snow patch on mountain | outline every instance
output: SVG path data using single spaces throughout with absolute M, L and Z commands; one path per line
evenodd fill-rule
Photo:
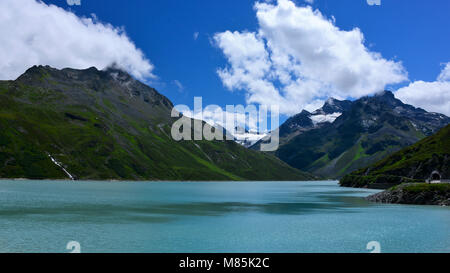
M 233 135 L 236 142 L 241 145 L 246 147 L 250 147 L 263 138 L 267 136 L 267 134 L 259 134 L 256 132 L 246 132 L 242 133 L 238 132 L 235 132 Z
M 321 114 L 311 115 L 311 117 L 310 117 L 314 125 L 327 122 L 329 123 L 333 123 L 338 117 L 342 115 L 342 113 L 336 112 L 337 113 L 327 114 Z

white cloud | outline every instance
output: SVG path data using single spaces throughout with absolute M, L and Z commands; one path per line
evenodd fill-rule
M 438 77 L 438 81 L 450 81 L 450 62 L 446 64 L 444 68 L 441 72 L 439 76 Z
M 153 66 L 140 50 L 135 46 L 122 29 L 113 27 L 109 24 L 97 22 L 95 18 L 79 18 L 74 14 L 59 7 L 32 0 L 1 0 L 0 5 L 1 14 L 0 19 L 0 79 L 15 79 L 29 67 L 40 64 L 52 66 L 58 68 L 70 67 L 75 68 L 85 68 L 93 66 L 102 69 L 111 64 L 115 63 L 125 69 L 137 78 L 142 79 L 152 77 Z
M 309 109 L 319 101 L 331 96 L 343 98 L 350 97 L 355 98 L 382 90 L 389 84 L 399 83 L 407 80 L 407 74 L 401 63 L 385 59 L 378 53 L 369 51 L 365 46 L 363 34 L 356 28 L 349 31 L 341 30 L 334 25 L 334 20 L 325 18 L 320 12 L 309 7 L 299 7 L 289 0 L 278 0 L 276 4 L 261 2 L 255 4 L 256 15 L 259 25 L 258 32 L 236 32 L 227 31 L 215 34 L 214 39 L 217 45 L 223 52 L 230 66 L 218 70 L 218 74 L 226 87 L 231 90 L 239 89 L 246 91 L 247 103 L 266 104 L 278 104 L 283 114 L 294 114 L 305 108 Z
M 417 81 L 411 83 L 407 86 L 399 89 L 395 92 L 395 96 L 404 102 L 424 109 L 428 111 L 442 113 L 450 117 L 450 61 L 441 72 L 436 81 L 433 82 Z
M 193 37 L 194 40 L 197 40 L 199 36 L 199 32 L 194 32 Z

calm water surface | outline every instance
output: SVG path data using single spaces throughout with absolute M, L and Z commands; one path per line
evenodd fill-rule
M 82 252 L 368 252 L 365 247 L 369 241 L 379 241 L 383 252 L 450 252 L 450 207 L 386 205 L 369 203 L 362 198 L 377 191 L 371 190 L 340 188 L 336 182 L 261 182 L 155 183 L 32 181 L 0 181 L 0 252 L 68 252 L 65 245 L 72 240 L 80 242 Z

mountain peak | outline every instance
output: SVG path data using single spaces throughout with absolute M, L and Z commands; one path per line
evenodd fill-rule
M 392 91 L 386 90 L 382 90 L 384 91 L 381 91 L 377 93 L 376 92 L 374 96 L 379 97 L 386 97 L 395 98 L 395 97 Z
M 133 81 L 134 79 L 130 74 L 120 67 L 119 67 L 115 65 L 111 65 L 104 69 L 103 72 L 105 72 L 109 75 L 115 80 L 123 83 L 124 82 Z
M 48 66 L 36 65 L 29 69 L 16 80 L 21 83 L 36 88 L 55 88 L 67 96 L 73 96 L 73 101 L 80 101 L 80 104 L 92 103 L 84 93 L 87 90 L 94 92 L 100 92 L 106 96 L 108 96 L 108 100 L 112 101 L 120 97 L 122 103 L 133 104 L 133 107 L 137 107 L 138 101 L 145 102 L 138 107 L 148 107 L 149 104 L 155 109 L 161 106 L 161 111 L 171 110 L 173 105 L 168 99 L 153 88 L 135 79 L 126 71 L 115 65 L 110 66 L 102 70 L 92 67 L 85 69 L 63 68 L 62 70 Z
M 316 113 L 320 112 L 326 114 L 341 113 L 349 109 L 351 105 L 352 102 L 347 100 L 339 100 L 332 97 L 330 97 L 324 104 L 322 108 L 317 110 L 316 109 Z
M 19 78 L 23 76 L 24 75 L 29 75 L 29 76 L 33 75 L 40 74 L 45 71 L 53 70 L 55 69 L 47 65 L 46 66 L 40 65 L 34 65 L 26 70 Z
M 374 96 L 370 97 L 367 98 L 367 102 L 369 102 L 383 105 L 389 107 L 393 109 L 398 109 L 395 111 L 402 111 L 406 110 L 411 111 L 416 111 L 418 110 L 414 107 L 403 103 L 401 100 L 397 99 L 392 91 L 385 90 L 375 94 Z M 365 100 L 364 97 L 363 100 Z
M 36 75 L 40 75 L 48 73 L 51 74 L 60 74 L 60 72 L 65 72 L 62 74 L 69 75 L 82 74 L 86 76 L 89 75 L 97 75 L 102 73 L 106 73 L 110 75 L 114 78 L 118 77 L 122 80 L 126 79 L 128 80 L 133 78 L 127 71 L 114 64 L 109 66 L 102 70 L 100 70 L 94 66 L 84 69 L 67 68 L 59 69 L 52 67 L 48 65 L 35 65 L 26 70 L 19 78 L 30 77 Z
M 112 64 L 108 66 L 102 70 L 109 73 L 116 73 L 125 74 L 129 75 L 129 73 L 124 69 L 116 64 Z
M 335 102 L 338 101 L 338 100 L 333 97 L 331 97 L 327 99 L 325 103 L 325 104 L 334 105 Z
M 310 112 L 306 110 L 302 110 L 302 112 L 298 114 L 300 115 L 304 115 L 309 116 L 311 113 Z

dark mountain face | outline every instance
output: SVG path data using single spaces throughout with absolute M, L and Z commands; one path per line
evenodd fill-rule
M 305 110 L 302 111 L 302 112 L 290 118 L 284 123 L 280 127 L 280 137 L 287 137 L 292 134 L 299 133 L 303 131 L 306 131 L 311 129 L 314 128 L 314 125 L 310 117 L 311 117 L 311 113 Z
M 428 136 L 434 134 L 438 130 L 448 124 L 450 121 L 449 117 L 442 114 L 436 113 L 431 113 L 419 108 L 406 104 L 395 98 L 394 94 L 389 91 L 384 91 L 372 97 L 368 97 L 362 98 L 363 102 L 371 104 L 375 110 L 382 110 L 391 111 L 397 116 L 405 117 L 409 119 L 417 130 L 421 131 L 424 135 Z
M 305 110 L 298 114 L 290 118 L 284 123 L 280 127 L 280 142 L 285 143 L 296 136 L 310 130 L 319 128 L 329 123 L 331 123 L 340 115 L 351 107 L 352 101 L 342 101 L 332 98 L 326 101 L 323 107 L 311 113 Z M 255 149 L 259 147 L 255 146 Z
M 347 100 L 341 101 L 333 98 L 329 98 L 331 99 L 327 100 L 322 108 L 317 110 L 312 113 L 322 114 L 326 114 L 341 113 L 348 110 L 351 106 L 352 102 Z
M 29 69 L 15 81 L 0 81 L 0 178 L 21 178 L 48 179 L 72 177 L 82 179 L 170 180 L 302 180 L 315 178 L 290 167 L 278 159 L 270 155 L 248 150 L 232 141 L 174 141 L 171 136 L 171 126 L 176 119 L 171 118 L 172 104 L 169 100 L 154 89 L 138 81 L 119 69 L 111 68 L 102 71 L 92 68 L 83 70 L 67 69 L 59 70 L 46 66 L 36 66 Z
M 407 105 L 395 98 L 392 92 L 386 91 L 371 97 L 365 97 L 350 103 L 346 102 L 341 115 L 332 123 L 325 123 L 298 134 L 282 144 L 276 154 L 280 159 L 297 168 L 315 173 L 315 174 L 331 178 L 338 178 L 350 172 L 373 163 L 402 148 L 408 146 L 433 133 L 450 123 L 450 119 L 444 115 L 435 113 L 429 113 L 422 109 Z M 334 112 L 336 109 L 329 109 L 327 105 L 315 112 Z
M 48 66 L 34 66 L 28 70 L 15 81 L 13 85 L 17 87 L 24 86 L 36 87 L 43 90 L 48 90 L 49 95 L 58 94 L 64 96 L 64 100 L 57 101 L 59 105 L 82 105 L 86 107 L 95 107 L 99 101 L 107 101 L 111 104 L 119 106 L 121 111 L 125 112 L 135 118 L 159 117 L 168 120 L 167 112 L 170 112 L 173 107 L 172 103 L 164 96 L 159 93 L 154 89 L 134 79 L 127 73 L 121 70 L 113 68 L 109 68 L 104 71 L 100 71 L 93 67 L 83 70 L 79 70 L 67 68 L 60 70 L 55 69 Z M 47 101 L 44 95 L 41 100 Z

